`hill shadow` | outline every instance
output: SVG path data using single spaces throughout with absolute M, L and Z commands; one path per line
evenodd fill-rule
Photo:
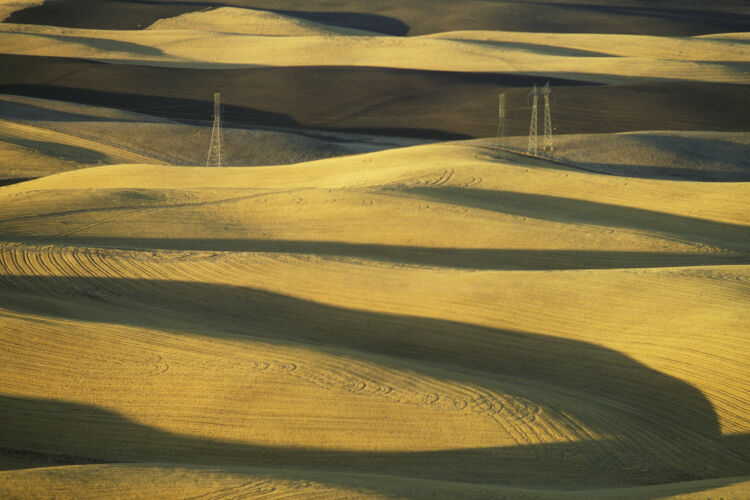
M 138 94 L 132 94 L 105 92 L 87 89 L 55 86 L 17 84 L 19 85 L 0 85 L 0 93 L 56 100 L 93 106 L 113 108 L 131 112 L 140 113 L 188 124 L 208 126 L 212 125 L 213 101 Z M 306 127 L 287 114 L 223 103 L 222 108 L 222 122 L 239 128 L 259 126 L 290 129 L 296 129 Z M 319 124 L 315 126 L 324 130 L 354 133 L 439 140 L 460 140 L 470 138 L 467 134 L 437 129 L 416 127 L 376 126 L 342 127 L 334 122 L 329 126 Z M 91 121 L 91 116 L 72 113 L 55 113 L 55 115 L 44 117 L 45 121 Z M 33 121 L 29 116 L 24 116 L 25 109 L 16 108 L 15 114 L 18 120 Z M 127 121 L 120 119 L 102 119 L 94 117 L 93 121 Z M 39 114 L 31 116 L 45 116 Z
M 96 322 L 119 318 L 118 322 L 137 327 L 167 328 L 172 320 L 174 328 L 208 336 L 238 335 L 274 343 L 300 345 L 323 350 L 345 348 L 348 355 L 359 356 L 363 353 L 417 361 L 456 371 L 455 376 L 461 381 L 460 373 L 474 372 L 534 382 L 625 404 L 631 413 L 661 418 L 680 428 L 687 427 L 692 433 L 715 436 L 719 429 L 712 407 L 698 391 L 682 381 L 655 371 L 615 351 L 588 343 L 545 335 L 491 328 L 444 320 L 361 311 L 327 305 L 247 287 L 178 281 L 113 278 L 19 276 L 0 276 L 0 289 L 90 304 L 95 308 L 59 309 L 52 315 Z M 142 314 L 119 316 L 118 307 L 133 311 L 135 303 L 142 303 Z M 660 404 L 666 394 L 670 396 L 670 405 Z M 690 409 L 685 415 L 678 409 Z
M 203 102 L 212 97 L 215 90 L 223 93 L 225 120 L 241 124 L 308 128 L 450 138 L 483 136 L 496 129 L 495 101 L 500 87 L 519 93 L 525 106 L 527 89 L 532 83 L 543 84 L 549 79 L 553 85 L 586 85 L 582 83 L 527 75 L 448 72 L 361 67 L 284 67 L 203 69 L 110 64 L 85 60 L 28 56 L 0 55 L 0 92 L 122 109 L 181 121 L 200 120 L 209 124 L 211 117 L 211 106 L 188 106 L 189 102 Z M 529 129 L 525 112 L 517 127 Z
M 631 164 L 626 165 L 588 162 L 575 162 L 588 168 L 614 171 L 621 175 L 633 177 L 668 179 L 680 179 L 722 182 L 750 182 L 750 159 L 747 155 L 750 149 L 748 145 L 724 139 L 695 137 L 653 133 L 651 134 L 632 134 L 647 148 L 653 148 L 657 151 L 689 158 L 692 164 L 699 164 L 700 168 L 682 168 L 678 166 Z
M 7 178 L 1 179 L 0 177 L 0 187 L 19 183 L 24 182 L 35 179 L 36 178 L 30 177 L 28 178 Z
M 40 104 L 33 104 L 28 102 L 16 101 L 11 98 L 12 94 L 4 94 L 0 96 L 0 118 L 21 123 L 40 122 L 48 121 L 55 122 L 104 122 L 127 123 L 137 123 L 136 119 L 129 119 L 124 117 L 118 118 L 101 114 L 86 114 L 77 112 L 65 111 L 58 109 L 50 109 Z M 144 120 L 148 123 L 159 123 L 158 120 L 149 115 L 142 115 Z
M 122 238 L 75 236 L 38 237 L 22 235 L 5 234 L 0 236 L 0 241 L 17 242 L 39 245 L 46 244 L 138 250 L 157 250 L 272 253 L 313 255 L 322 257 L 361 260 L 370 260 L 397 265 L 482 270 L 526 270 L 535 271 L 558 270 L 615 269 L 750 264 L 750 254 L 689 253 L 637 251 L 559 250 L 472 248 L 448 248 L 340 242 L 334 241 L 238 239 Z
M 575 143 L 564 143 L 557 146 L 553 155 L 542 160 L 525 156 L 520 143 L 510 144 L 502 139 L 493 141 L 497 148 L 493 151 L 489 145 L 493 143 L 486 139 L 476 143 L 483 146 L 482 158 L 494 161 L 510 158 L 524 165 L 545 168 L 556 168 L 567 171 L 581 170 L 615 176 L 647 179 L 696 181 L 705 182 L 750 182 L 750 161 L 747 157 L 748 146 L 740 142 L 724 139 L 685 135 L 684 136 L 654 132 L 642 134 L 631 132 L 625 137 L 629 140 L 634 138 L 638 143 L 626 145 L 637 148 L 642 146 L 645 155 L 668 155 L 668 161 L 654 161 L 650 164 L 633 162 L 619 163 L 610 160 L 601 161 L 607 150 L 602 148 L 594 158 L 577 155 L 571 157 L 565 154 L 569 151 L 574 151 L 582 146 Z M 687 159 L 683 163 L 676 160 L 677 156 Z
M 528 93 L 532 84 L 543 85 L 550 80 L 556 96 L 552 114 L 556 134 L 617 132 L 641 130 L 747 130 L 750 86 L 742 85 L 674 81 L 645 83 L 636 78 L 630 83 L 605 85 L 541 75 L 431 71 L 365 67 L 268 67 L 209 69 L 143 66 L 35 56 L 0 55 L 0 88 L 35 97 L 55 97 L 61 100 L 106 106 L 178 120 L 200 120 L 210 123 L 211 106 L 181 107 L 170 99 L 205 103 L 217 91 L 223 94 L 226 109 L 230 121 L 244 124 L 289 125 L 310 129 L 363 130 L 387 129 L 406 134 L 411 130 L 428 129 L 454 136 L 489 137 L 497 132 L 497 93 L 506 93 L 507 114 L 506 131 L 507 136 L 528 135 L 529 125 Z M 596 75 L 570 75 L 583 81 Z
M 620 5 L 588 5 L 584 3 L 543 1 L 530 3 L 517 0 L 493 1 L 463 0 L 459 9 L 448 0 L 414 0 L 407 2 L 396 0 L 380 0 L 376 2 L 350 1 L 328 2 L 316 0 L 300 4 L 299 0 L 225 0 L 218 2 L 209 1 L 107 0 L 47 0 L 42 6 L 24 9 L 14 14 L 9 21 L 19 23 L 57 25 L 71 27 L 113 29 L 133 29 L 144 28 L 159 19 L 210 8 L 223 7 L 255 8 L 280 12 L 318 22 L 398 35 L 405 34 L 419 35 L 457 30 L 489 30 L 539 32 L 589 32 L 594 25 L 600 33 L 628 33 L 649 35 L 688 36 L 726 31 L 737 32 L 747 17 L 745 8 L 738 8 L 736 0 L 732 5 L 717 1 L 698 10 L 686 8 L 680 0 L 660 0 L 659 6 L 644 6 L 645 2 L 615 2 Z
M 525 51 L 540 55 L 545 55 L 563 57 L 617 57 L 610 53 L 579 49 L 550 45 L 521 42 L 517 42 L 490 40 L 467 39 L 443 37 L 438 38 L 461 43 L 479 45 Z
M 0 420 L 4 424 L 0 430 L 0 437 L 6 445 L 0 448 L 0 455 L 38 462 L 38 466 L 46 467 L 58 465 L 143 462 L 183 465 L 203 465 L 227 467 L 226 473 L 239 466 L 273 468 L 280 479 L 308 480 L 311 473 L 322 472 L 396 476 L 492 485 L 500 485 L 576 489 L 663 484 L 669 482 L 694 481 L 701 474 L 679 473 L 639 482 L 635 476 L 610 472 L 602 477 L 586 476 L 597 465 L 573 459 L 566 471 L 559 460 L 552 466 L 536 461 L 531 447 L 458 449 L 442 451 L 408 452 L 353 452 L 319 449 L 263 446 L 175 434 L 137 423 L 115 412 L 88 405 L 45 399 L 0 395 Z M 596 449 L 602 443 L 584 442 L 542 445 L 543 455 L 561 457 L 578 457 Z M 325 482 L 332 486 L 351 486 L 352 478 L 330 474 Z M 707 486 L 687 483 L 676 488 L 683 492 L 700 491 Z M 658 491 L 641 493 L 638 498 L 663 498 Z M 393 493 L 393 489 L 387 485 L 387 477 L 384 484 L 374 489 L 383 493 Z M 743 479 L 727 477 L 724 484 L 730 485 Z M 90 456 L 60 452 L 64 450 L 73 450 Z M 29 428 L 29 421 L 36 423 L 35 434 Z M 543 471 L 534 468 L 545 465 L 550 467 Z
M 247 5 L 236 5 L 230 2 L 125 0 L 46 0 L 43 5 L 31 7 L 14 12 L 6 21 L 21 24 L 37 24 L 81 28 L 108 29 L 128 29 L 145 28 L 160 19 L 173 17 L 184 14 L 222 7 L 244 8 L 272 12 L 322 24 L 369 31 L 394 36 L 403 36 L 409 32 L 409 26 L 399 19 L 374 13 L 332 11 L 287 10 Z
M 135 43 L 102 38 L 95 38 L 79 36 L 70 36 L 39 33 L 29 33 L 28 35 L 42 38 L 46 38 L 64 43 L 77 43 L 93 49 L 114 52 L 123 52 L 136 54 L 146 56 L 162 57 L 166 54 L 160 49 Z
M 584 162 L 566 159 L 570 164 L 590 172 L 634 178 L 661 180 L 676 180 L 710 182 L 750 182 L 750 169 L 743 166 L 730 167 L 725 170 L 721 169 L 710 169 L 684 168 L 658 165 L 636 164 L 600 163 Z
M 337 472 L 317 479 L 331 486 L 351 487 L 355 480 L 339 473 L 352 474 L 383 475 L 481 484 L 574 489 L 579 490 L 632 486 L 636 484 L 652 485 L 695 480 L 693 474 L 673 474 L 662 479 L 639 482 L 632 476 L 612 474 L 602 477 L 586 476 L 593 466 L 576 459 L 564 473 L 556 466 L 540 472 L 534 469 L 538 464 L 531 449 L 525 447 L 460 449 L 441 451 L 409 452 L 353 452 L 318 449 L 262 446 L 175 434 L 137 423 L 116 412 L 88 405 L 45 399 L 0 395 L 0 420 L 4 424 L 0 430 L 0 436 L 7 445 L 0 448 L 0 455 L 27 461 L 36 461 L 38 467 L 81 464 L 144 462 L 186 466 L 197 465 L 220 466 L 223 473 L 232 473 L 238 467 L 258 467 L 275 469 L 270 475 L 283 479 L 309 480 L 312 474 Z M 564 457 L 584 454 L 601 443 L 579 442 L 539 446 L 550 456 Z M 709 486 L 686 483 L 673 487 L 680 492 L 697 492 Z M 367 487 L 386 494 L 395 492 L 388 483 L 386 476 L 378 487 L 371 483 Z M 661 492 L 643 492 L 637 498 L 663 498 Z M 739 477 L 726 477 L 722 484 L 729 485 L 743 480 Z M 91 456 L 60 453 L 65 449 L 87 453 Z M 31 435 L 29 421 L 37 423 L 36 433 Z
M 144 28 L 163 18 L 173 17 L 183 14 L 205 9 L 207 4 L 202 2 L 145 2 L 108 0 L 45 0 L 43 4 L 19 10 L 13 13 L 7 18 L 5 22 L 23 24 L 32 24 L 89 29 L 103 29 L 126 30 Z M 214 3 L 209 5 L 218 6 L 222 4 Z
M 747 251 L 750 238 L 750 226 L 715 221 L 643 209 L 577 199 L 510 191 L 475 189 L 446 186 L 434 187 L 410 187 L 402 190 L 407 193 L 413 193 L 421 198 L 509 214 L 558 222 L 642 230 L 685 241 L 691 241 L 706 245 L 723 247 L 730 250 Z
M 455 407 L 492 419 L 513 419 L 529 437 L 536 435 L 535 417 L 566 415 L 600 436 L 614 437 L 543 445 L 523 442 L 511 447 L 419 452 L 354 452 L 253 445 L 176 435 L 137 424 L 111 412 L 83 405 L 6 396 L 0 397 L 0 440 L 7 451 L 50 454 L 50 462 L 139 461 L 271 466 L 399 475 L 446 480 L 560 487 L 647 484 L 750 474 L 747 438 L 723 436 L 713 407 L 698 389 L 680 380 L 650 368 L 622 354 L 602 346 L 535 333 L 512 331 L 428 318 L 359 311 L 326 305 L 245 287 L 174 281 L 22 276 L 3 276 L 0 281 L 4 308 L 38 315 L 157 329 L 211 337 L 239 339 L 310 350 L 424 376 L 477 388 L 475 398 L 454 402 Z M 292 373 L 302 384 L 329 378 L 326 390 L 348 392 L 359 382 L 356 374 L 333 376 L 317 372 L 317 366 L 299 366 Z M 534 400 L 530 402 L 521 387 L 534 387 Z M 496 393 L 508 395 L 513 404 L 493 399 Z M 437 393 L 433 396 L 450 402 L 456 395 Z
M 688 25 L 705 26 L 706 28 L 694 34 L 708 34 L 718 32 L 730 32 L 747 31 L 747 27 L 750 26 L 750 15 L 741 14 L 737 12 L 723 12 L 712 10 L 687 8 L 651 6 L 598 5 L 577 3 L 567 3 L 548 2 L 541 4 L 558 8 L 594 12 L 614 16 L 632 17 L 658 19 L 666 21 L 678 21 L 683 24 Z
M 53 142 L 28 139 L 17 137 L 6 136 L 0 133 L 0 144 L 5 143 L 11 144 L 35 151 L 48 156 L 53 156 L 60 160 L 81 163 L 101 163 L 111 160 L 108 155 L 94 150 L 76 146 Z
M 210 126 L 213 112 L 213 95 L 207 91 L 205 100 L 180 98 L 152 95 L 106 92 L 82 88 L 73 88 L 50 85 L 0 85 L 0 91 L 7 94 L 26 96 L 77 103 L 86 105 L 117 109 L 146 114 L 168 119 Z M 248 125 L 261 124 L 279 127 L 298 127 L 297 122 L 286 114 L 260 110 L 229 104 L 222 104 L 222 115 L 226 120 Z M 47 121 L 87 121 L 92 119 L 87 115 L 78 115 L 70 113 L 55 113 L 55 117 L 47 117 Z M 124 121 L 115 119 L 106 121 Z
M 263 10 L 318 23 L 326 25 L 368 31 L 381 34 L 395 36 L 403 36 L 409 33 L 410 28 L 407 24 L 400 20 L 392 17 L 369 13 L 337 11 L 319 11 L 287 10 L 260 8 L 249 6 L 248 8 L 259 10 Z

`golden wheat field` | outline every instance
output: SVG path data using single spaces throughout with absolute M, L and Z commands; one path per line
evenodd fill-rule
M 750 104 L 750 7 L 730 0 L 702 7 L 671 1 L 655 6 L 632 0 L 415 2 L 315 1 L 303 8 L 290 1 L 168 2 L 51 0 L 0 2 L 0 218 L 0 498 L 147 498 L 744 499 L 750 496 L 750 124 L 745 118 Z M 539 100 L 538 152 L 529 146 L 530 92 L 551 80 L 555 100 Z M 222 92 L 223 140 L 217 142 L 213 92 Z M 544 108 L 551 106 L 555 147 L 546 148 Z M 508 97 L 506 134 L 498 123 L 498 93 Z

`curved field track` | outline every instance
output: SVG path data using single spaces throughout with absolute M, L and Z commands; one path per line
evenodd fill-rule
M 4 384 L 0 396 L 0 493 L 30 497 L 53 482 L 62 496 L 96 496 L 104 486 L 123 493 L 159 491 L 169 496 L 342 498 L 439 497 L 589 498 L 742 497 L 750 474 L 750 360 L 747 331 L 750 290 L 749 184 L 645 179 L 599 174 L 501 150 L 481 141 L 428 145 L 277 167 L 210 168 L 127 165 L 78 170 L 0 189 L 0 373 Z
M 741 498 L 749 493 L 750 483 L 747 478 L 732 478 L 728 480 L 709 480 L 649 487 L 589 490 L 551 491 L 424 480 L 404 480 L 396 476 L 362 475 L 351 474 L 344 478 L 322 472 L 306 472 L 297 474 L 273 469 L 190 467 L 175 465 L 156 466 L 151 464 L 116 464 L 108 465 L 67 466 L 0 473 L 4 491 L 11 494 L 44 495 L 51 487 L 62 496 L 77 495 L 81 498 L 99 499 L 102 495 L 126 495 L 136 483 L 140 494 L 146 496 L 182 496 L 199 499 L 250 498 L 377 499 L 400 497 L 406 492 L 412 496 L 450 500 L 456 498 L 515 498 L 528 500 L 584 499 L 588 500 L 632 498 L 636 499 L 671 498 L 689 499 L 712 498 Z M 83 492 L 77 483 L 83 479 L 89 488 Z
M 750 7 L 745 0 L 408 0 L 44 0 L 0 0 L 0 40 L 0 498 L 381 499 L 750 499 Z

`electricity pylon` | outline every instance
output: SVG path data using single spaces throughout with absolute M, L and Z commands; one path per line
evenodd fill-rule
M 532 99 L 532 106 L 530 127 L 527 151 L 527 154 L 531 154 L 538 155 L 537 125 L 538 105 L 538 97 L 539 93 L 535 83 L 532 90 L 529 95 Z
M 552 93 L 549 82 L 547 82 L 541 92 L 544 98 L 544 104 L 545 108 L 544 115 L 544 138 L 543 149 L 550 152 L 553 150 L 552 139 L 551 113 L 550 110 L 550 97 Z
M 221 94 L 217 91 L 214 95 L 214 118 L 210 144 L 207 159 L 206 166 L 222 166 L 222 144 L 223 142 L 221 124 Z
M 504 137 L 505 131 L 505 93 L 500 93 L 498 97 L 498 119 L 497 138 L 501 138 Z

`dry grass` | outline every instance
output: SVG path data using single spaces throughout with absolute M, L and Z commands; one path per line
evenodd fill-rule
M 407 3 L 400 0 L 380 0 L 376 3 L 359 0 L 310 0 L 303 5 L 297 0 L 227 0 L 221 4 L 238 8 L 267 9 L 284 15 L 337 27 L 341 26 L 395 35 L 416 35 L 458 30 L 496 30 L 521 32 L 582 33 L 592 32 L 592 26 L 599 33 L 688 36 L 722 32 L 736 32 L 746 28 L 750 9 L 745 3 L 734 0 L 715 0 L 709 3 L 686 3 L 681 0 L 662 0 L 656 5 L 646 5 L 640 0 L 590 0 L 584 3 L 571 4 L 568 0 L 534 1 L 507 1 L 463 0 L 458 10 L 453 0 L 413 0 Z M 147 4 L 137 1 L 67 0 L 64 4 L 48 2 L 38 8 L 18 12 L 10 18 L 12 22 L 86 28 L 137 29 L 150 25 L 157 20 L 187 13 L 206 10 L 206 3 L 200 0 L 188 0 L 180 3 L 158 2 Z
M 263 120 L 281 119 L 296 132 L 234 130 L 227 138 L 247 148 L 262 146 L 270 166 L 212 168 L 185 166 L 204 146 L 208 130 L 120 111 L 18 97 L 0 102 L 8 116 L 0 122 L 0 160 L 14 164 L 5 175 L 36 172 L 41 178 L 0 189 L 0 497 L 385 498 L 745 498 L 750 492 L 750 183 L 746 182 L 747 134 L 706 131 L 564 136 L 558 141 L 555 160 L 517 154 L 489 139 L 424 145 L 402 140 L 300 130 L 302 121 L 273 107 L 279 94 L 288 107 L 297 103 L 278 76 L 310 75 L 312 90 L 341 67 L 374 66 L 349 82 L 350 94 L 328 89 L 330 95 L 355 105 L 327 110 L 324 126 L 354 129 L 360 116 L 388 105 L 408 115 L 401 98 L 439 80 L 462 88 L 466 72 L 487 89 L 486 73 L 498 72 L 641 85 L 640 95 L 652 94 L 651 79 L 699 93 L 695 114 L 717 102 L 709 91 L 746 85 L 750 56 L 741 34 L 691 38 L 455 31 L 422 37 L 375 36 L 279 14 L 226 8 L 160 20 L 149 31 L 107 30 L 0 24 L 3 60 L 18 63 L 1 78 L 12 91 L 62 92 L 64 98 L 157 102 L 159 92 L 181 94 L 164 106 L 202 108 L 191 92 L 207 92 L 197 68 L 236 87 L 235 77 L 267 79 L 280 90 L 241 98 Z M 448 70 L 446 74 L 396 72 L 399 94 L 370 77 L 392 78 L 390 68 Z M 198 7 L 150 5 L 122 22 Z M 265 74 L 251 66 L 336 66 L 326 69 L 275 68 Z M 453 115 L 443 109 L 425 127 L 438 128 Z M 594 4 L 588 20 L 607 15 L 608 6 Z M 527 81 L 505 75 L 519 97 Z M 83 70 L 96 88 L 72 84 Z M 387 1 L 386 16 L 411 12 Z M 523 149 L 523 139 L 510 137 L 503 145 Z M 608 119 L 583 112 L 599 128 Z M 435 2 L 436 24 L 448 4 Z M 485 8 L 469 1 L 469 18 Z M 101 67 L 118 70 L 99 80 Z M 374 26 L 389 19 L 364 16 Z M 548 13 L 566 9 L 553 0 Z M 242 67 L 233 73 L 206 69 Z
M 0 179 L 22 179 L 35 178 L 70 170 L 108 164 L 139 163 L 194 165 L 205 165 L 211 129 L 203 125 L 182 123 L 141 114 L 51 100 L 2 95 L 0 99 L 0 113 L 9 120 L 0 120 L 0 159 L 3 163 Z M 407 145 L 421 142 L 415 140 L 342 133 L 328 133 L 324 135 L 310 131 L 290 129 L 272 130 L 224 127 L 225 143 L 223 165 L 280 165 Z
M 559 35 L 525 36 L 499 34 L 479 35 L 479 43 L 474 39 L 453 39 L 452 34 L 426 37 L 348 36 L 261 36 L 191 30 L 89 30 L 18 24 L 1 24 L 0 41 L 6 54 L 83 58 L 118 63 L 193 68 L 280 66 L 303 66 L 380 67 L 437 71 L 496 72 L 558 77 L 608 84 L 659 79 L 747 84 L 747 69 L 750 62 L 747 44 L 697 37 L 690 40 L 628 35 L 609 36 L 604 43 L 600 35 L 577 35 L 566 37 Z M 611 55 L 598 50 L 605 43 L 623 47 Z
M 321 472 L 308 471 L 299 475 L 305 479 L 290 477 L 289 471 L 256 469 L 165 466 L 146 464 L 100 465 L 45 468 L 0 473 L 0 491 L 19 496 L 43 496 L 52 491 L 60 498 L 100 498 L 104 496 L 120 498 L 154 498 L 194 496 L 201 498 L 220 497 L 342 499 L 361 498 L 372 499 L 414 497 L 443 499 L 466 498 L 510 498 L 528 500 L 580 499 L 585 500 L 610 499 L 651 500 L 655 498 L 679 500 L 703 500 L 707 498 L 741 499 L 748 495 L 750 486 L 747 478 L 732 478 L 728 480 L 710 480 L 651 487 L 582 491 L 552 491 L 423 480 L 405 480 L 397 476 L 351 475 L 345 478 Z M 80 487 L 81 481 L 88 486 L 84 492 Z
M 43 0 L 0 0 L 0 23 L 16 12 L 31 7 L 43 4 Z
M 362 30 L 350 29 L 318 23 L 294 17 L 267 11 L 226 7 L 221 7 L 208 11 L 187 13 L 171 18 L 161 19 L 145 29 L 154 30 L 192 30 L 251 35 L 278 36 L 322 36 L 345 35 L 355 36 L 360 35 L 377 35 L 377 33 Z
M 442 487 L 403 478 L 485 483 L 492 486 L 450 486 L 478 496 L 507 494 L 503 488 L 608 488 L 747 475 L 748 417 L 747 285 L 750 280 L 746 184 L 659 181 L 586 173 L 468 143 L 411 148 L 281 167 L 220 169 L 134 165 L 81 170 L 3 188 L 2 296 L 3 435 L 6 466 L 125 461 L 194 464 L 221 468 L 215 473 L 156 465 L 141 477 L 149 485 L 165 474 L 187 474 L 195 492 L 236 486 L 239 478 L 222 467 L 290 467 L 265 486 L 297 488 L 297 469 L 326 470 L 325 476 L 303 476 L 325 495 L 350 495 L 354 484 L 363 495 L 400 492 L 427 497 Z M 67 473 L 91 493 L 98 485 L 133 481 L 131 468 L 51 469 L 62 486 Z M 35 488 L 49 479 L 41 472 L 5 473 L 13 488 Z M 395 483 L 383 488 L 362 473 L 399 475 Z M 267 477 L 245 469 L 237 473 L 247 488 Z M 649 496 L 654 490 L 612 490 L 603 495 Z M 510 489 L 513 496 L 544 499 L 545 493 Z M 721 491 L 744 492 L 742 483 Z
M 750 181 L 750 162 L 747 158 L 747 152 L 750 147 L 750 134 L 739 132 L 706 132 L 644 131 L 615 134 L 584 134 L 558 135 L 553 139 L 554 155 L 556 159 L 591 171 L 623 176 L 668 179 L 715 181 Z M 504 138 L 496 143 L 517 151 L 527 151 L 528 137 Z
M 0 175 L 0 178 L 9 179 L 41 177 L 65 171 L 105 164 L 113 164 L 125 162 L 154 162 L 153 158 L 120 148 L 72 135 L 4 120 L 0 120 L 0 157 L 5 167 Z

